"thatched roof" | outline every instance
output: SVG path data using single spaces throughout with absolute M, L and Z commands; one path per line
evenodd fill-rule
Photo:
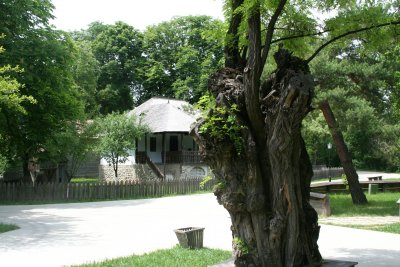
M 170 99 L 164 98 L 154 97 L 140 105 L 128 113 L 133 114 L 138 117 L 142 116 L 142 121 L 150 127 L 151 132 L 155 133 L 168 132 L 190 132 L 190 125 L 196 120 L 196 116 L 194 112 L 189 111 L 192 107 L 188 102 L 181 100 Z

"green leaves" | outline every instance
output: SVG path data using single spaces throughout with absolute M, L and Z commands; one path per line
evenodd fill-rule
M 124 163 L 128 158 L 130 150 L 131 151 L 135 148 L 136 140 L 149 131 L 148 127 L 140 122 L 135 116 L 124 113 L 122 114 L 112 113 L 96 120 L 94 126 L 98 137 L 98 141 L 96 146 L 96 150 L 108 163 L 114 167 L 115 174 L 117 178 L 118 163 Z
M 74 59 L 75 47 L 69 35 L 63 32 L 52 29 L 48 23 L 52 17 L 51 12 L 53 8 L 50 1 L 45 0 L 41 1 L 25 0 L 17 1 L 7 0 L 0 3 L 0 32 L 8 33 L 0 41 L 6 51 L 0 54 L 0 62 L 5 66 L 18 66 L 18 69 L 6 67 L 1 75 L 2 85 L 9 84 L 1 88 L 6 90 L 2 96 L 3 104 L 11 108 L 2 107 L 0 115 L 0 133 L 4 142 L 0 152 L 9 159 L 22 160 L 32 157 L 45 158 L 51 148 L 47 146 L 47 141 L 56 138 L 63 130 L 66 123 L 83 118 L 83 105 L 80 98 L 81 94 L 76 88 L 71 70 Z
M 0 112 L 19 112 L 26 115 L 26 109 L 21 105 L 25 102 L 29 102 L 33 104 L 36 103 L 35 99 L 31 96 L 23 95 L 20 93 L 20 89 L 22 86 L 16 79 L 11 77 L 8 73 L 19 73 L 23 71 L 17 67 L 12 67 L 9 65 L 5 65 L 7 66 L 0 67 Z
M 76 47 L 77 51 L 72 69 L 73 74 L 76 85 L 82 96 L 84 102 L 85 108 L 85 112 L 89 118 L 93 118 L 94 116 L 99 115 L 100 107 L 96 100 L 96 93 L 97 83 L 100 73 L 100 65 L 94 56 L 89 42 L 85 41 L 76 41 Z
M 92 24 L 87 31 L 79 33 L 75 33 L 75 38 L 80 42 L 89 42 L 91 46 L 91 51 L 98 63 L 93 61 L 94 68 L 99 68 L 98 73 L 93 73 L 93 78 L 97 78 L 96 99 L 102 114 L 107 114 L 113 112 L 121 112 L 132 109 L 134 104 L 134 99 L 139 98 L 138 88 L 141 88 L 142 80 L 143 56 L 143 38 L 142 34 L 131 26 L 122 22 L 118 22 L 114 25 L 104 25 L 98 22 Z
M 175 97 L 186 100 L 192 103 L 196 102 L 207 90 L 207 81 L 209 75 L 222 66 L 223 54 L 223 34 L 224 25 L 220 22 L 205 16 L 190 16 L 172 19 L 170 22 L 164 22 L 154 26 L 148 27 L 144 34 L 144 39 L 146 59 L 144 87 L 140 98 L 140 102 L 153 96 L 164 96 Z
M 241 130 L 245 127 L 238 123 L 236 115 L 238 111 L 238 108 L 236 104 L 233 104 L 230 108 L 224 107 L 217 107 L 209 111 L 209 115 L 206 116 L 202 125 L 200 126 L 199 131 L 200 134 L 207 135 L 211 138 L 217 141 L 228 141 L 232 142 L 236 151 L 237 155 L 240 155 L 243 149 L 243 141 L 241 137 Z M 203 99 L 199 105 L 205 105 L 205 100 Z

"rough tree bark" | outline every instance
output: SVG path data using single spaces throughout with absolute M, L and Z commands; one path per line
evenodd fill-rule
M 324 116 L 330 130 L 333 140 L 335 144 L 340 161 L 343 168 L 348 181 L 350 191 L 352 198 L 353 204 L 367 204 L 368 202 L 366 197 L 362 190 L 359 182 L 358 175 L 354 167 L 350 154 L 346 145 L 342 134 L 337 124 L 336 120 L 327 100 L 320 102 L 319 106 Z
M 309 203 L 310 184 L 312 175 L 312 168 L 300 130 L 302 120 L 310 110 L 314 87 L 307 62 L 294 56 L 286 50 L 280 48 L 274 57 L 278 67 L 266 81 L 261 82 L 260 77 L 268 55 L 276 22 L 285 5 L 286 0 L 280 1 L 268 24 L 263 46 L 261 35 L 260 5 L 256 3 L 246 19 L 248 44 L 239 52 L 237 30 L 243 18 L 234 10 L 242 4 L 244 0 L 232 0 L 232 16 L 228 33 L 228 46 L 225 50 L 226 67 L 209 78 L 209 89 L 216 99 L 216 104 L 206 117 L 196 123 L 192 128 L 191 135 L 195 138 L 204 161 L 212 168 L 218 182 L 214 190 L 217 200 L 229 211 L 232 222 L 233 246 L 235 266 L 262 266 L 287 267 L 292 266 L 319 265 L 321 258 L 317 243 L 319 234 L 318 215 Z
M 199 121 L 193 128 L 191 133 L 195 138 L 200 148 L 200 153 L 213 170 L 218 182 L 214 192 L 218 200 L 229 212 L 232 220 L 233 247 L 236 266 L 303 266 L 309 264 L 313 265 L 322 262 L 317 243 L 319 232 L 317 212 L 309 205 L 309 193 L 312 170 L 311 165 L 300 130 L 302 120 L 309 111 L 313 92 L 313 81 L 306 62 L 292 55 L 284 49 L 280 49 L 274 56 L 278 66 L 277 70 L 261 85 L 257 81 L 257 61 L 249 60 L 247 66 L 243 72 L 229 68 L 222 69 L 210 78 L 209 88 L 216 98 L 216 107 L 210 111 L 208 117 Z M 235 115 L 236 135 L 241 141 L 240 148 L 228 135 L 224 138 L 216 138 L 203 127 L 213 116 L 222 116 L 219 121 L 227 121 L 229 116 Z M 225 131 L 232 126 L 226 125 L 214 125 L 213 131 Z M 231 111 L 224 113 L 216 113 L 217 108 Z

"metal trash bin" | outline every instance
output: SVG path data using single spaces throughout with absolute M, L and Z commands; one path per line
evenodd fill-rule
M 187 228 L 182 228 L 174 230 L 175 233 L 178 239 L 180 245 L 184 248 L 188 248 L 192 249 L 197 248 L 202 248 L 203 246 L 203 233 L 205 228 L 195 227 L 185 227 Z

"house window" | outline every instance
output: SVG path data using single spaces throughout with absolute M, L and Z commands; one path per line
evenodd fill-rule
M 170 151 L 178 151 L 178 136 L 170 136 Z
M 150 137 L 150 152 L 156 152 L 157 144 L 157 138 L 155 137 Z

